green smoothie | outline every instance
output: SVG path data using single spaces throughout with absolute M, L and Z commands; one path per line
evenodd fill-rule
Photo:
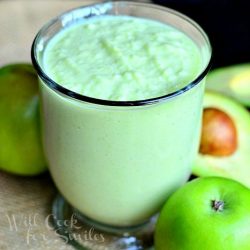
M 204 86 L 203 81 L 182 94 L 157 103 L 140 106 L 111 106 L 91 103 L 74 99 L 60 93 L 41 81 L 42 111 L 45 152 L 53 179 L 63 196 L 76 208 L 85 215 L 94 220 L 111 225 L 120 226 L 129 226 L 141 223 L 159 211 L 168 196 L 189 178 L 192 161 L 197 153 Z M 204 57 L 193 40 L 175 28 L 159 22 L 140 18 L 121 16 L 108 16 L 87 19 L 87 21 L 70 25 L 54 36 L 47 45 L 40 61 L 43 70 L 49 77 L 63 87 L 83 95 L 106 100 L 125 101 L 142 100 L 165 95 L 184 87 L 197 77 L 203 69 L 208 59 Z
M 51 78 L 61 85 L 80 94 L 101 99 L 124 101 L 141 100 L 161 96 L 175 91 L 183 87 L 196 78 L 200 71 L 202 66 L 201 56 L 198 48 L 191 39 L 181 32 L 170 26 L 151 20 L 120 16 L 106 17 L 99 18 L 97 17 L 83 23 L 77 24 L 56 35 L 46 48 L 43 60 L 44 70 Z

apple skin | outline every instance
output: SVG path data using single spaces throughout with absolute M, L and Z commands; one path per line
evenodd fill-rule
M 157 221 L 155 235 L 155 250 L 234 250 L 238 249 L 243 250 L 250 250 L 250 190 L 241 184 L 233 180 L 220 177 L 205 177 L 195 179 L 189 182 L 172 194 L 164 206 Z M 213 206 L 215 201 L 220 201 L 224 202 L 224 206 L 217 210 Z
M 20 175 L 36 175 L 42 173 L 47 169 L 43 153 L 40 133 L 39 110 L 38 79 L 32 65 L 28 64 L 13 64 L 0 68 L 0 149 L 0 169 L 4 170 L 8 172 Z

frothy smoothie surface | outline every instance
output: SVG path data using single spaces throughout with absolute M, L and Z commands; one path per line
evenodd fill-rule
M 43 67 L 48 76 L 64 87 L 75 92 L 88 96 L 101 99 L 121 101 L 127 101 L 140 100 L 162 96 L 182 88 L 196 78 L 200 71 L 202 66 L 202 59 L 198 48 L 192 40 L 186 35 L 180 31 L 170 26 L 155 21 L 139 18 L 123 16 L 107 16 L 91 18 L 86 21 L 72 25 L 55 35 L 46 47 L 42 62 Z

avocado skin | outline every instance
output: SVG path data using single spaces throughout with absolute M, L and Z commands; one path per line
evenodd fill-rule
M 246 186 L 250 188 L 250 153 L 250 114 L 246 108 L 236 101 L 231 98 L 225 96 L 216 92 L 210 91 L 206 91 L 204 99 L 204 108 L 208 108 L 211 107 L 219 109 L 229 115 L 233 121 L 236 127 L 237 133 L 237 148 L 234 153 L 228 156 L 219 156 L 206 155 L 199 153 L 194 163 L 193 168 L 193 175 L 204 177 L 209 176 L 217 176 L 229 178 L 238 181 Z
M 47 169 L 43 152 L 40 133 L 38 81 L 37 76 L 31 64 L 11 64 L 0 68 L 0 169 L 4 170 L 8 172 L 20 175 L 36 175 L 42 173 Z
M 244 64 L 240 64 L 219 68 L 213 70 L 207 75 L 206 82 L 206 89 L 218 92 L 234 99 L 241 103 L 241 104 L 245 106 L 250 110 L 250 63 L 246 63 Z M 233 79 L 243 73 L 245 73 L 249 74 L 249 78 L 248 80 L 249 84 L 245 84 L 246 87 L 243 89 L 239 89 L 239 91 L 235 91 L 235 89 L 230 87 L 230 85 Z M 241 92 L 244 96 L 244 97 L 240 94 Z

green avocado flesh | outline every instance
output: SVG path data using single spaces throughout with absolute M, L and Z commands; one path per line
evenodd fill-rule
M 46 168 L 45 160 L 43 154 L 40 136 L 39 107 L 38 86 L 37 76 L 31 64 L 13 64 L 0 68 L 0 149 L 0 169 L 13 173 L 23 175 L 34 175 L 43 172 Z
M 215 69 L 208 74 L 206 82 L 206 90 L 213 90 L 221 93 L 233 98 L 238 101 L 245 106 L 250 107 L 250 64 L 241 64 L 239 65 L 229 66 L 227 67 Z
M 232 154 L 228 156 L 214 156 L 206 154 L 206 155 L 199 153 L 194 165 L 193 169 L 193 173 L 198 176 L 216 176 L 227 177 L 236 180 L 240 182 L 248 187 L 250 187 L 250 121 L 250 115 L 248 111 L 240 104 L 232 99 L 218 93 L 208 91 L 205 93 L 204 104 L 204 108 L 216 108 L 226 113 L 233 121 L 236 127 L 237 133 L 237 141 L 238 145 L 236 151 Z

